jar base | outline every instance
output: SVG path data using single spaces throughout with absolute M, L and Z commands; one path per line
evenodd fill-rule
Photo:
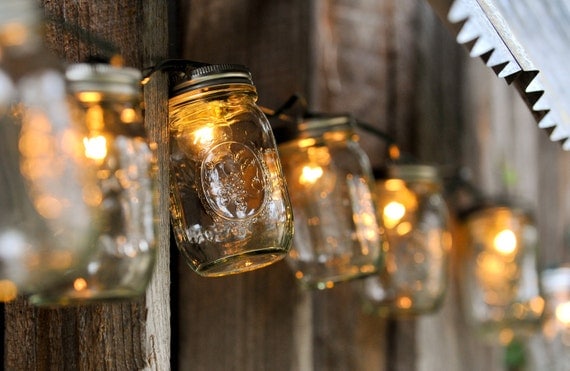
M 218 277 L 246 272 L 265 267 L 283 259 L 287 255 L 287 251 L 281 248 L 270 248 L 266 249 L 247 251 L 242 253 L 224 257 L 211 262 L 205 263 L 193 268 L 195 272 L 204 277 Z
M 355 273 L 353 272 L 334 275 L 329 276 L 325 278 L 313 277 L 305 277 L 298 279 L 298 283 L 303 289 L 314 290 L 323 290 L 333 288 L 337 284 L 349 281 L 357 280 L 366 278 L 377 272 L 375 271 L 359 271 Z

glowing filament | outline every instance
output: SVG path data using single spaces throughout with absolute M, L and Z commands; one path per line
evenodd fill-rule
M 399 298 L 398 297 L 396 305 L 400 308 L 405 309 L 410 309 L 412 306 L 412 299 L 406 296 L 403 296 Z
M 85 157 L 95 160 L 100 160 L 104 159 L 107 155 L 107 145 L 106 138 L 101 135 L 89 138 L 84 138 L 83 141 L 85 148 Z
M 512 253 L 516 250 L 517 244 L 517 240 L 514 232 L 508 229 L 505 229 L 498 233 L 495 237 L 493 241 L 493 245 L 496 250 L 503 255 L 507 255 Z
M 126 108 L 121 111 L 120 116 L 122 122 L 127 123 L 132 123 L 136 121 L 137 115 L 135 109 L 131 108 Z
M 404 205 L 396 201 L 392 201 L 385 206 L 383 210 L 383 218 L 385 226 L 390 229 L 395 227 L 400 221 L 404 216 L 406 212 L 406 209 Z
M 204 127 L 200 129 L 199 129 L 195 132 L 194 133 L 194 139 L 193 144 L 202 144 L 200 145 L 206 144 L 210 142 L 214 139 L 214 133 L 213 128 L 209 127 Z
M 320 166 L 314 165 L 307 165 L 303 167 L 301 176 L 300 177 L 299 182 L 302 184 L 314 184 L 317 180 L 321 178 L 323 174 L 323 170 Z
M 73 286 L 76 291 L 81 291 L 87 288 L 87 282 L 83 277 L 82 279 L 81 277 L 74 280 Z
M 78 99 L 82 102 L 88 103 L 93 102 L 100 102 L 102 98 L 102 94 L 99 92 L 88 91 L 84 91 L 77 94 Z M 89 108 L 88 111 L 90 110 Z

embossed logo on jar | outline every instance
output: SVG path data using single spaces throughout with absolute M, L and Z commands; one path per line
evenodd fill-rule
M 266 177 L 264 168 L 260 160 L 253 150 L 244 144 L 232 141 L 222 143 L 210 149 L 202 163 L 201 178 L 205 199 L 214 212 L 220 216 L 229 219 L 242 219 L 254 216 L 261 210 L 265 202 Z

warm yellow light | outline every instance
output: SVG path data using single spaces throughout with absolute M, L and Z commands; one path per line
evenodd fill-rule
M 4 279 L 5 280 L 0 280 L 0 302 L 8 302 L 14 300 L 17 296 L 18 290 L 16 286 L 12 281 Z
M 106 138 L 101 135 L 89 138 L 84 138 L 83 141 L 85 148 L 85 157 L 95 160 L 100 160 L 104 159 L 107 155 L 107 145 Z
M 557 320 L 566 326 L 570 326 L 570 301 L 569 301 L 558 304 L 556 307 L 555 312 L 555 313 Z
M 300 175 L 299 182 L 301 184 L 314 184 L 317 180 L 321 178 L 323 174 L 323 170 L 320 166 L 316 165 L 307 165 L 303 167 L 301 177 Z
M 83 277 L 82 279 L 81 277 L 74 280 L 73 286 L 76 291 L 81 291 L 87 288 L 87 282 Z
M 539 296 L 537 296 L 530 300 L 529 305 L 530 309 L 535 313 L 539 315 L 543 312 L 545 306 L 545 302 L 543 298 Z
M 298 147 L 301 148 L 311 147 L 311 146 L 315 145 L 316 141 L 314 138 L 302 138 L 304 139 L 300 139 L 297 143 Z
M 406 212 L 406 208 L 403 204 L 396 201 L 391 201 L 384 207 L 383 212 L 383 219 L 385 227 L 391 229 L 395 227 L 400 221 L 404 216 Z
M 514 334 L 513 330 L 509 328 L 504 328 L 506 329 L 502 329 L 499 334 L 499 340 L 501 344 L 506 345 L 510 343 L 513 339 L 514 338 Z
M 396 305 L 400 308 L 404 309 L 408 309 L 412 307 L 412 299 L 406 296 L 402 296 L 397 299 L 397 301 Z
M 88 103 L 95 102 L 100 102 L 102 98 L 102 94 L 99 92 L 88 91 L 84 91 L 77 94 L 78 100 L 82 102 Z
M 401 189 L 405 188 L 405 183 L 403 180 L 399 179 L 389 179 L 384 182 L 384 186 L 387 191 L 394 192 L 400 191 Z
M 517 240 L 515 235 L 513 231 L 508 229 L 505 229 L 498 233 L 495 237 L 493 241 L 493 245 L 496 250 L 503 255 L 507 255 L 512 253 L 516 250 L 517 244 Z
M 120 116 L 121 121 L 128 124 L 135 122 L 137 117 L 137 114 L 135 109 L 129 107 L 122 110 Z
M 389 148 L 389 157 L 394 160 L 398 159 L 400 156 L 400 149 L 395 145 L 391 145 Z
M 104 129 L 105 123 L 104 112 L 103 108 L 99 105 L 95 105 L 88 108 L 86 112 L 86 124 L 89 130 L 96 131 L 100 131 Z M 97 93 L 83 93 L 86 94 L 99 94 Z
M 47 219 L 56 219 L 60 217 L 63 210 L 63 205 L 61 201 L 57 198 L 53 196 L 45 194 L 47 195 L 40 195 L 35 198 L 34 204 L 39 214 L 43 217 Z
M 21 23 L 17 22 L 13 22 L 4 25 L 0 31 L 0 42 L 6 46 L 14 46 L 23 44 L 29 36 L 28 27 Z
M 212 127 L 204 127 L 199 129 L 194 132 L 194 137 L 193 144 L 197 145 L 201 145 L 206 144 L 210 142 L 214 139 L 214 131 Z
M 403 236 L 411 232 L 412 228 L 412 224 L 408 222 L 402 222 L 404 223 L 400 223 L 396 228 L 396 231 L 398 235 Z
M 83 187 L 82 197 L 86 204 L 90 206 L 94 206 L 95 207 L 100 205 L 103 199 L 103 195 L 100 187 L 93 184 L 88 184 Z

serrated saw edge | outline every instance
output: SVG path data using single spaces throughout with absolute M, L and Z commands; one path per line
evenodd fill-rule
M 447 16 L 448 21 L 459 26 L 456 38 L 457 42 L 464 45 L 468 48 L 471 57 L 480 57 L 488 67 L 492 69 L 498 77 L 505 79 L 508 84 L 513 84 L 529 108 L 539 127 L 548 131 L 550 140 L 561 143 L 564 150 L 570 150 L 570 132 L 562 123 L 562 117 L 553 110 L 550 101 L 542 76 L 538 68 L 532 62 L 524 48 L 519 42 L 511 30 L 507 22 L 490 0 L 454 0 Z

